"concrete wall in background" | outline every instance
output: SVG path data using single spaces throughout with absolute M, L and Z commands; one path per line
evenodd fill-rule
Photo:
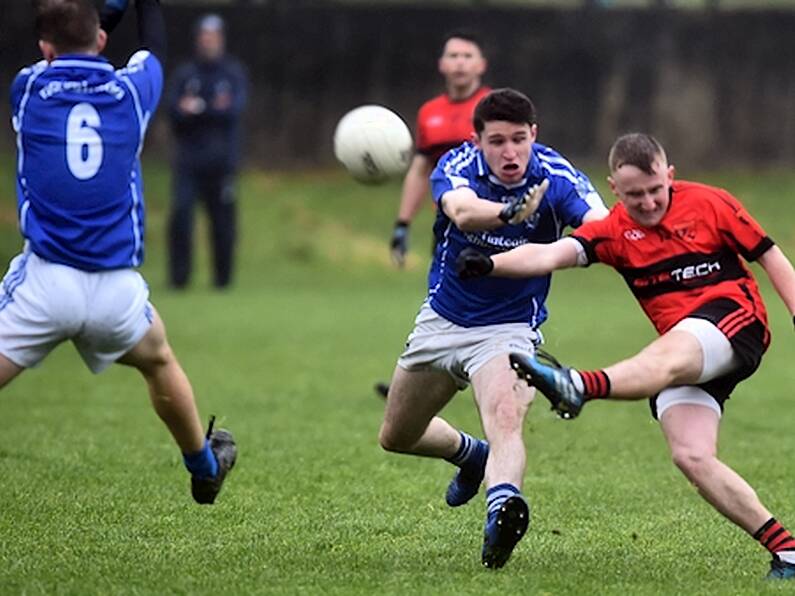
M 603 160 L 615 135 L 632 129 L 653 132 L 667 146 L 674 162 L 695 167 L 743 164 L 789 164 L 795 162 L 795 56 L 792 34 L 795 29 L 795 11 L 702 12 L 430 8 L 412 7 L 371 8 L 311 6 L 298 2 L 218 11 L 228 20 L 229 49 L 246 63 L 252 80 L 251 105 L 247 114 L 247 160 L 251 164 L 284 168 L 331 164 L 331 138 L 336 121 L 346 110 L 364 103 L 382 103 L 400 112 L 412 126 L 418 104 L 442 90 L 435 64 L 444 32 L 461 27 L 477 30 L 484 39 L 490 64 L 487 82 L 493 86 L 513 86 L 532 96 L 540 113 L 540 140 L 574 157 Z M 0 25 L 0 85 L 7 90 L 16 68 L 37 58 L 28 3 L 9 2 Z M 196 8 L 167 6 L 170 50 L 167 71 L 190 53 Z M 134 15 L 129 14 L 111 40 L 109 54 L 118 65 L 126 58 L 135 41 Z M 150 134 L 149 152 L 168 151 L 169 132 L 161 112 Z M 0 138 L 10 145 L 13 140 L 9 126 Z M 4 102 L 0 114 L 7 123 L 8 109 Z

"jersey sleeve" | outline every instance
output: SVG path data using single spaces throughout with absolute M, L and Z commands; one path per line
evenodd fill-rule
M 611 248 L 613 244 L 611 231 L 613 227 L 610 217 L 604 219 L 591 221 L 581 225 L 569 236 L 581 244 L 585 252 L 587 260 L 582 266 L 587 266 L 593 263 L 600 262 L 609 265 L 615 265 L 615 256 Z
M 555 204 L 555 210 L 565 225 L 576 228 L 582 224 L 583 217 L 592 209 L 600 209 L 606 214 L 608 210 L 602 198 L 587 176 L 578 170 L 574 170 L 573 174 L 564 178 L 560 178 L 557 191 L 559 197 Z
M 17 119 L 20 107 L 27 83 L 32 73 L 30 69 L 27 68 L 20 71 L 16 76 L 12 83 L 10 93 L 10 101 L 13 127 L 15 132 L 18 132 Z
M 461 154 L 471 149 L 465 146 L 462 150 L 452 150 L 441 157 L 437 165 L 432 172 L 430 178 L 430 182 L 433 200 L 438 205 L 443 195 L 447 192 L 455 189 L 464 187 L 468 188 L 471 187 L 468 169 L 465 167 L 461 167 Z
M 155 111 L 163 90 L 163 71 L 160 61 L 154 54 L 147 50 L 139 50 L 132 55 L 125 67 L 117 71 L 118 75 L 130 81 L 135 89 L 143 113 L 151 115 Z
M 18 132 L 18 118 L 22 104 L 30 82 L 32 85 L 32 78 L 46 68 L 47 63 L 43 60 L 30 67 L 27 67 L 20 70 L 15 77 L 11 85 L 10 92 L 10 102 L 12 118 L 12 124 L 15 132 Z
M 752 217 L 738 200 L 727 191 L 719 190 L 715 201 L 718 230 L 722 238 L 738 253 L 746 260 L 750 262 L 755 261 L 775 244 L 758 222 Z

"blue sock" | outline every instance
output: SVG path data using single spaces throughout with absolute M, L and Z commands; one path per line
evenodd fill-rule
M 456 453 L 451 457 L 446 460 L 461 468 L 466 468 L 473 465 L 481 467 L 485 458 L 488 454 L 488 444 L 484 441 L 478 439 L 460 430 L 461 443 Z
M 218 464 L 215 456 L 210 447 L 209 441 L 205 441 L 203 449 L 197 452 L 190 454 L 183 454 L 183 459 L 186 467 L 192 475 L 201 478 L 212 478 L 216 476 L 218 472 Z
M 489 488 L 486 493 L 487 507 L 487 519 L 491 521 L 505 501 L 512 496 L 521 494 L 520 490 L 512 484 L 508 483 L 502 483 Z

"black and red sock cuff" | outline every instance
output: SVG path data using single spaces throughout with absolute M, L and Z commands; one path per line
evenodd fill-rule
M 609 397 L 611 386 L 610 380 L 604 370 L 597 370 L 595 371 L 578 371 L 583 381 L 584 395 L 587 400 Z
M 771 518 L 753 535 L 767 550 L 774 554 L 781 551 L 790 551 L 795 550 L 795 540 L 788 530 L 781 525 L 775 518 Z

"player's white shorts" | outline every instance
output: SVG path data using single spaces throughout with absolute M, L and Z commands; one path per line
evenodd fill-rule
M 0 353 L 19 366 L 26 368 L 35 366 L 62 341 L 71 340 L 91 371 L 97 374 L 126 353 L 140 341 L 151 326 L 154 312 L 148 301 L 149 291 L 143 277 L 134 269 L 127 269 L 97 272 L 87 272 L 47 261 L 27 250 L 13 259 L 0 287 Z
M 420 310 L 415 320 L 415 327 L 407 339 L 406 348 L 398 360 L 398 365 L 405 370 L 411 371 L 437 369 L 448 372 L 461 390 L 466 388 L 472 377 L 483 365 L 496 356 L 513 352 L 517 352 L 532 356 L 536 346 L 543 342 L 540 332 L 523 323 L 513 323 L 474 327 L 464 327 L 456 325 L 438 314 L 426 302 Z
M 671 330 L 684 331 L 689 333 L 697 339 L 701 345 L 703 360 L 703 366 L 701 374 L 696 383 L 702 384 L 727 374 L 741 366 L 741 362 L 728 339 L 713 323 L 707 320 L 693 317 L 684 319 L 675 325 Z M 720 418 L 722 411 L 721 405 L 715 398 L 703 389 L 694 385 L 667 388 L 660 392 L 656 400 L 656 407 L 657 417 L 661 418 L 665 410 L 674 405 L 683 404 L 693 404 L 707 407 L 715 411 Z

